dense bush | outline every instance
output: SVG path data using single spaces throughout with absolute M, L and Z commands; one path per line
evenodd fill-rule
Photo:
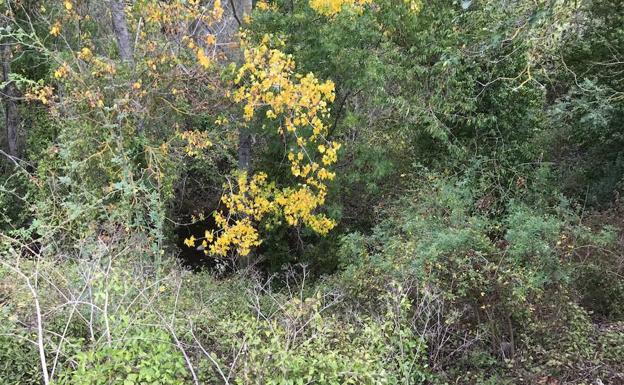
M 611 305 L 585 298 L 593 292 L 604 298 L 600 285 L 592 287 L 585 274 L 592 269 L 581 256 L 587 255 L 586 249 L 597 249 L 589 255 L 600 255 L 600 249 L 611 247 L 613 241 L 608 229 L 596 231 L 578 224 L 572 211 L 564 205 L 553 207 L 540 207 L 538 212 L 516 201 L 504 209 L 505 215 L 494 217 L 482 210 L 467 180 L 424 174 L 422 179 L 427 185 L 416 189 L 417 193 L 386 213 L 388 217 L 368 236 L 353 234 L 343 237 L 341 253 L 344 270 L 336 280 L 360 306 L 368 304 L 373 309 L 381 305 L 376 300 L 386 289 L 386 281 L 418 282 L 411 294 L 412 301 L 420 301 L 436 292 L 441 322 L 445 325 L 445 346 L 440 346 L 439 325 L 429 324 L 427 346 L 431 349 L 442 349 L 441 355 L 430 356 L 432 367 L 452 371 L 463 367 L 473 372 L 502 369 L 510 376 L 513 371 L 499 364 L 501 358 L 509 362 L 519 362 L 532 370 L 534 378 L 543 375 L 573 380 L 581 370 L 604 360 L 591 354 L 598 349 L 596 338 L 604 338 L 602 333 L 593 326 L 589 317 L 595 309 L 609 310 Z M 603 368 L 605 376 L 616 377 L 621 368 L 617 364 Z M 615 303 L 621 303 L 622 298 L 617 285 L 608 289 Z M 587 288 L 574 297 L 569 296 L 580 287 Z M 578 303 L 588 303 L 595 308 L 581 308 Z M 479 360 L 475 354 L 483 354 Z

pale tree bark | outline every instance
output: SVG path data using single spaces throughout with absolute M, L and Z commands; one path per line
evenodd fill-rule
M 228 3 L 225 8 L 227 12 L 228 10 L 229 16 L 226 12 L 226 16 L 232 17 L 236 22 L 236 28 L 240 27 L 244 22 L 246 16 L 250 15 L 252 8 L 252 0 L 227 0 Z
M 125 62 L 133 63 L 131 43 L 125 14 L 125 5 L 123 0 L 110 0 L 110 10 L 111 14 L 113 31 L 116 38 L 121 59 Z
M 242 129 L 239 133 L 238 160 L 239 169 L 249 172 L 251 169 L 251 159 L 252 137 L 251 132 L 246 129 Z M 236 20 L 239 28 L 244 21 L 245 17 L 251 14 L 252 8 L 252 0 L 229 0 L 232 7 L 232 13 Z
M 250 15 L 252 10 L 252 0 L 233 0 L 236 4 L 237 2 L 236 7 L 238 13 L 241 17 L 240 16 L 241 21 L 243 21 L 245 16 Z
M 252 0 L 222 0 L 224 11 L 224 15 L 221 21 L 215 26 L 216 31 L 218 31 L 218 39 L 224 48 L 224 52 L 229 59 L 237 62 L 241 60 L 241 54 L 238 45 L 237 33 L 244 23 L 245 17 L 250 15 L 252 10 Z
M 9 76 L 11 72 L 11 61 L 12 57 L 10 45 L 4 41 L 1 46 L 2 67 L 3 81 L 5 85 L 2 91 L 2 97 L 4 104 L 5 120 L 5 124 L 7 139 L 8 154 L 13 157 L 19 157 L 18 134 L 20 123 L 20 119 L 17 104 L 18 91 L 14 83 L 9 80 Z

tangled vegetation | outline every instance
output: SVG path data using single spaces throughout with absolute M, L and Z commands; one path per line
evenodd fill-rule
M 618 0 L 166 0 L 9 0 L 0 5 L 3 129 L 0 138 L 0 385 L 335 384 L 559 384 L 624 384 L 624 127 L 624 3 Z

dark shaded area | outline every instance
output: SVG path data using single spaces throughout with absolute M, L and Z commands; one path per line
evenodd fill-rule
M 224 261 L 205 254 L 203 250 L 197 248 L 199 247 L 191 248 L 184 244 L 184 240 L 188 238 L 192 235 L 198 238 L 203 236 L 205 230 L 215 228 L 214 218 L 210 217 L 204 220 L 195 222 L 188 224 L 180 225 L 175 228 L 176 238 L 177 236 L 176 244 L 180 250 L 178 257 L 183 266 L 195 272 L 206 270 L 217 270 L 218 266 L 222 265 Z

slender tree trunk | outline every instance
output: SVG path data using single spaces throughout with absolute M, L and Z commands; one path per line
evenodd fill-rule
M 110 7 L 113 31 L 116 38 L 121 58 L 124 62 L 133 63 L 131 44 L 125 14 L 125 5 L 123 0 L 110 0 Z
M 242 26 L 245 17 L 251 14 L 253 4 L 252 0 L 228 0 L 231 8 L 232 14 L 231 16 L 235 19 L 238 27 Z
M 251 171 L 252 139 L 252 135 L 250 130 L 247 128 L 240 130 L 239 135 L 238 160 L 238 166 L 240 170 L 245 170 L 249 176 Z M 243 22 L 244 23 L 245 16 L 250 15 L 252 8 L 252 0 L 231 0 L 234 6 L 233 13 L 239 28 Z M 244 257 L 239 256 L 237 260 L 239 268 L 248 268 L 256 257 L 255 253 L 253 252 Z M 236 52 L 235 60 L 241 60 L 242 58 L 240 52 Z
M 241 14 L 241 21 L 243 21 L 245 16 L 250 15 L 252 10 L 252 0 L 237 0 L 238 4 L 238 11 L 240 16 Z
M 1 45 L 2 66 L 3 80 L 6 84 L 2 92 L 2 98 L 4 102 L 5 116 L 5 123 L 8 146 L 8 154 L 15 157 L 19 157 L 18 137 L 18 133 L 20 122 L 16 99 L 17 97 L 17 90 L 14 83 L 9 81 L 9 75 L 11 72 L 11 50 L 9 45 L 6 42 Z
M 238 163 L 239 169 L 247 171 L 249 174 L 251 163 L 251 154 L 252 138 L 250 130 L 241 130 L 239 134 Z M 252 0 L 230 0 L 234 8 L 233 13 L 238 21 L 243 22 L 245 17 L 251 14 L 252 8 Z
M 245 129 L 241 129 L 239 133 L 238 158 L 238 169 L 250 172 L 251 158 L 251 150 L 252 140 L 251 133 Z

